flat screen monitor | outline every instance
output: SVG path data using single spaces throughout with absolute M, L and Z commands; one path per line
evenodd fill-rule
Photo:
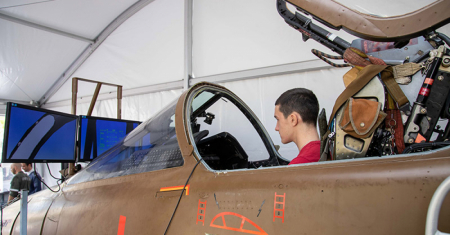
M 76 156 L 75 152 L 78 121 L 77 116 L 15 103 L 8 102 L 7 105 L 4 135 L 2 162 L 7 163 L 38 162 L 75 162 Z
M 141 123 L 142 122 L 97 117 L 89 116 L 80 116 L 79 119 L 80 126 L 79 131 L 79 140 L 78 144 L 79 148 L 78 161 L 81 162 L 91 161 L 116 144 Z

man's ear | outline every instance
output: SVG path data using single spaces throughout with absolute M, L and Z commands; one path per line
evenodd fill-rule
M 297 113 L 296 112 L 292 112 L 289 116 L 289 120 L 292 127 L 294 127 L 298 125 L 299 121 L 299 117 Z
M 302 122 L 302 118 L 301 118 L 300 114 L 299 114 L 296 112 L 292 112 L 290 116 L 292 116 L 292 126 L 296 126 L 300 124 Z

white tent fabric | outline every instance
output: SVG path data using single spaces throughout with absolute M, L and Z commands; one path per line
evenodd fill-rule
M 174 81 L 183 79 L 184 60 L 184 2 L 177 0 L 154 1 L 130 18 L 108 37 L 89 59 L 74 73 L 72 77 L 78 77 L 121 85 L 128 89 Z M 48 102 L 71 99 L 71 80 L 68 80 Z M 79 96 L 92 95 L 96 86 L 88 83 L 79 83 Z M 101 91 L 107 92 L 116 88 L 104 86 Z
M 71 83 L 70 77 L 77 77 L 123 85 L 122 119 L 144 121 L 181 94 L 187 74 L 191 71 L 191 83 L 204 80 L 219 83 L 234 92 L 248 104 L 262 121 L 275 143 L 281 145 L 278 133 L 274 131 L 273 104 L 278 96 L 286 90 L 295 87 L 304 87 L 312 89 L 318 97 L 321 105 L 329 114 L 336 98 L 344 88 L 341 77 L 348 70 L 333 68 L 316 58 L 309 50 L 315 48 L 328 53 L 333 53 L 312 40 L 303 43 L 301 34 L 288 26 L 278 14 L 274 0 L 153 0 L 125 0 L 119 1 L 97 0 L 8 0 L 0 2 L 0 114 L 6 101 L 26 103 L 33 101 L 44 101 L 41 107 L 70 113 Z M 94 116 L 115 117 L 115 90 L 104 85 L 94 111 Z M 88 83 L 79 83 L 77 114 L 86 114 L 95 86 Z M 280 151 L 286 158 L 292 158 L 298 152 L 293 144 L 282 146 Z M 406 1 L 414 9 L 423 6 L 423 1 Z M 335 33 L 349 41 L 355 38 L 343 31 Z M 450 27 L 446 26 L 437 31 L 450 35 Z M 105 33 L 105 29 L 117 23 L 111 34 Z M 52 172 L 59 170 L 59 164 L 51 164 Z M 189 3 L 193 5 L 192 18 L 188 15 Z M 131 9 L 138 11 L 133 15 L 123 15 Z M 371 8 L 365 4 L 356 8 Z M 125 18 L 129 19 L 122 23 L 116 21 Z M 76 60 L 88 55 L 87 60 Z M 398 4 L 391 1 L 384 1 L 391 4 Z M 187 22 L 192 19 L 192 26 Z M 390 15 L 397 14 L 391 10 Z
M 201 77 L 256 68 L 315 60 L 318 58 L 309 51 L 314 48 L 324 51 L 330 50 L 311 39 L 305 43 L 302 39 L 301 34 L 286 24 L 277 11 L 275 1 L 248 0 L 244 1 L 233 0 L 225 1 L 195 0 L 194 5 L 193 32 L 193 69 L 195 77 Z M 336 33 L 350 42 L 354 37 L 344 32 Z
M 4 114 L 4 106 L 6 101 L 12 101 L 24 103 L 39 101 L 44 95 L 58 80 L 82 53 L 91 47 L 105 28 L 123 12 L 138 1 L 134 0 L 115 1 L 99 0 L 92 1 L 84 0 L 75 1 L 69 0 L 50 1 L 22 0 L 8 1 L 0 2 L 0 112 Z
M 21 25 L 16 25 L 7 21 L 0 20 L 0 27 L 4 33 L 0 33 L 0 48 L 9 48 L 6 50 L 0 50 L 1 57 L 0 64 L 0 99 L 23 101 L 39 100 L 45 91 L 51 87 L 55 79 L 60 76 L 64 69 L 68 67 L 79 54 L 88 44 L 88 43 L 34 29 Z M 33 43 L 30 43 L 30 39 L 33 39 Z
M 69 0 L 47 1 L 39 0 L 4 0 L 0 2 L 0 13 L 40 24 L 51 28 L 56 29 L 82 37 L 89 39 L 93 39 L 122 12 L 138 0 L 123 0 L 119 1 L 97 0 L 93 1 L 89 0 L 77 0 L 75 1 Z

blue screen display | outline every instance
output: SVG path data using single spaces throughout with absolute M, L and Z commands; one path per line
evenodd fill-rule
M 13 103 L 8 103 L 5 130 L 3 155 L 2 162 L 71 162 L 75 161 L 75 151 L 77 127 L 77 116 L 52 111 Z
M 118 143 L 130 132 L 140 124 L 140 122 L 134 121 L 128 121 L 124 120 L 100 118 L 88 116 L 80 116 L 80 135 L 79 140 L 80 142 L 79 161 L 91 161 Z

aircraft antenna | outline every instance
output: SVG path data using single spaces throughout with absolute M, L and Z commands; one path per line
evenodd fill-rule
M 172 215 L 170 220 L 164 233 L 164 235 L 166 235 L 167 232 L 169 228 L 176 211 L 178 207 L 184 192 L 189 181 L 194 171 L 198 165 L 203 159 L 202 157 L 196 164 L 192 170 L 184 186 L 182 191 L 181 192 L 179 199 L 175 208 Z

